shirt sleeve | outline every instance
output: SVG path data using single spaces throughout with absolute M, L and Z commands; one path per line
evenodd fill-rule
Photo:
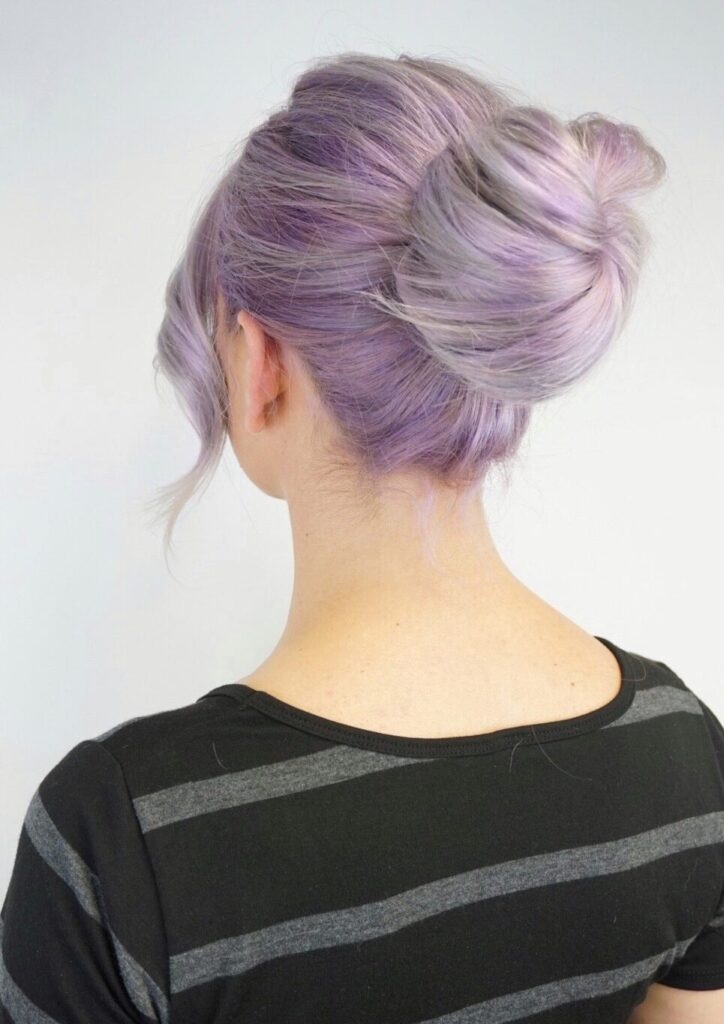
M 724 892 L 714 915 L 688 946 L 682 956 L 676 961 L 665 975 L 657 979 L 662 984 L 690 990 L 704 990 L 724 988 Z M 724 811 L 724 727 L 709 707 L 697 696 L 712 742 L 721 783 L 722 807 Z M 724 840 L 721 845 L 724 851 Z
M 84 740 L 68 752 L 45 776 L 29 803 L 19 836 L 14 864 L 0 919 L 0 1024 L 133 1024 L 168 1021 L 168 957 L 159 896 L 151 864 L 121 765 L 99 740 Z

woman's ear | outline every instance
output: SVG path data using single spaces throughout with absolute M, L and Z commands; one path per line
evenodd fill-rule
M 237 320 L 244 333 L 245 367 L 243 372 L 244 388 L 244 428 L 255 434 L 268 425 L 270 417 L 277 411 L 279 401 L 283 395 L 285 388 L 285 375 L 276 341 L 268 336 L 259 321 L 246 311 L 242 310 L 237 315 Z

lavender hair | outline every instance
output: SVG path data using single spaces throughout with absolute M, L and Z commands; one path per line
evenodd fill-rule
M 468 490 L 515 453 L 528 425 L 533 404 L 561 393 L 595 364 L 626 323 L 650 237 L 629 201 L 659 184 L 666 163 L 636 127 L 592 112 L 566 122 L 539 107 L 516 103 L 510 91 L 483 80 L 466 67 L 433 58 L 383 57 L 351 52 L 317 61 L 296 80 L 288 101 L 251 132 L 195 218 L 186 247 L 166 286 L 166 307 L 153 366 L 172 382 L 202 444 L 194 467 L 154 499 L 166 521 L 166 548 L 181 508 L 215 469 L 225 444 L 228 410 L 226 384 L 215 344 L 220 294 L 229 330 L 240 308 L 252 312 L 270 335 L 305 363 L 321 403 L 339 429 L 340 451 L 370 479 L 379 480 L 397 471 L 418 470 L 428 481 Z

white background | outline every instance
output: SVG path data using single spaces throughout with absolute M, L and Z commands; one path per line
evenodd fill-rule
M 0 893 L 6 888 L 26 807 L 43 776 L 72 746 L 128 718 L 190 703 L 212 688 L 249 673 L 272 649 L 284 625 L 293 579 L 287 505 L 262 494 L 242 476 L 229 447 L 209 489 L 180 518 L 170 572 L 144 506 L 157 487 L 178 477 L 196 459 L 197 439 L 163 378 L 157 395 L 151 365 L 167 276 L 180 252 L 192 214 L 217 178 L 229 149 L 279 103 L 312 58 L 354 49 L 390 56 L 403 52 L 461 60 L 568 119 L 591 109 L 639 125 L 668 162 L 668 179 L 640 207 L 655 239 L 629 326 L 591 377 L 569 395 L 537 408 L 508 492 L 487 499 L 496 544 L 513 571 L 544 598 L 590 632 L 668 664 L 724 719 L 722 636 L 721 382 L 724 371 L 724 136 L 722 129 L 724 6 L 705 2 L 481 2 L 404 0 L 316 2 L 42 2 L 4 3 L 1 44 L 2 355 L 0 379 L 0 677 L 2 681 Z

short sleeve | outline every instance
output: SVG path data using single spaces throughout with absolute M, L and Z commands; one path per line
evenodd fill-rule
M 21 828 L 12 874 L 2 908 L 0 927 L 0 1024 L 131 1024 L 168 1021 L 168 959 L 159 896 L 149 857 L 120 763 L 99 741 L 86 739 L 69 751 L 47 774 L 32 797 Z
M 684 952 L 665 975 L 657 979 L 660 983 L 674 987 L 693 990 L 703 990 L 724 988 L 724 893 L 714 915 L 688 946 Z M 712 741 L 714 754 L 721 783 L 722 807 L 724 811 L 724 727 L 709 707 L 697 696 Z M 722 850 L 724 855 L 724 839 L 722 839 Z

